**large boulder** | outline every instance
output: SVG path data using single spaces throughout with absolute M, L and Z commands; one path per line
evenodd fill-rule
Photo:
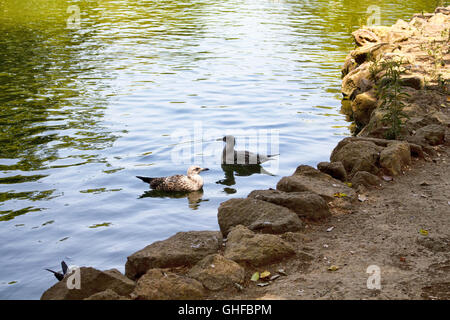
M 378 164 L 380 153 L 383 148 L 370 141 L 364 141 L 347 138 L 340 141 L 333 151 L 330 157 L 331 161 L 338 161 L 342 162 L 347 172 L 352 176 L 358 171 L 366 171 L 375 174 L 379 172 Z
M 201 299 L 205 296 L 205 291 L 201 283 L 194 279 L 184 276 L 179 275 L 159 269 L 151 269 L 138 280 L 135 289 L 131 295 L 134 299 L 141 300 L 196 300 Z
M 252 230 L 257 230 L 266 233 L 283 233 L 289 231 L 299 231 L 302 227 L 302 223 L 296 213 L 284 207 L 268 202 L 251 198 L 244 199 L 240 198 L 234 198 L 220 204 L 218 211 L 218 221 L 222 234 L 226 237 L 232 227 L 239 225 L 243 225 Z
M 234 286 L 236 283 L 241 284 L 243 283 L 245 276 L 245 270 L 239 264 L 232 260 L 230 260 L 218 254 L 213 254 L 204 258 L 200 261 L 189 271 L 188 276 L 201 282 L 205 288 L 215 291 Z
M 292 176 L 284 177 L 277 183 L 277 189 L 286 192 L 302 192 L 307 191 L 315 193 L 319 195 L 327 201 L 331 201 L 335 199 L 335 194 L 346 194 L 350 198 L 354 197 L 355 195 L 354 191 L 345 184 L 338 180 L 333 178 L 329 175 L 322 172 L 310 166 L 304 165 L 300 165 Z
M 229 234 L 224 256 L 228 259 L 241 263 L 249 264 L 255 266 L 265 265 L 280 261 L 284 258 L 294 255 L 295 251 L 289 244 L 285 242 L 277 235 L 263 234 L 257 234 L 241 225 L 239 225 L 232 229 Z
M 339 162 L 322 162 L 318 163 L 317 167 L 320 171 L 329 175 L 339 180 L 343 181 L 347 181 L 347 173 L 344 166 L 343 166 L 342 162 L 338 161 Z
M 436 124 L 432 124 L 421 128 L 417 130 L 414 136 L 410 137 L 408 141 L 421 145 L 426 145 L 428 144 L 433 146 L 443 144 L 445 140 L 445 127 L 441 125 Z
M 248 196 L 248 198 L 252 198 L 269 202 L 285 207 L 295 212 L 300 217 L 305 217 L 313 219 L 319 219 L 330 216 L 331 214 L 325 200 L 317 194 L 309 191 L 299 192 L 286 192 L 270 189 L 272 190 L 256 190 L 251 192 Z
M 67 283 L 68 279 L 70 281 L 71 277 L 67 276 L 43 293 L 40 300 L 81 300 L 89 297 L 97 293 L 110 289 L 120 296 L 127 296 L 132 292 L 135 286 L 135 282 L 126 277 L 117 270 L 115 269 L 105 271 L 101 271 L 90 267 L 82 267 L 79 269 L 80 275 L 80 289 L 73 288 L 69 290 Z
M 382 150 L 380 156 L 380 163 L 381 167 L 385 169 L 389 174 L 394 176 L 402 173 L 402 168 L 407 165 L 411 165 L 411 153 L 409 144 L 407 142 L 399 141 L 396 141 L 389 143 L 387 147 Z
M 362 185 L 362 186 L 369 187 L 380 186 L 382 181 L 379 177 L 368 172 L 364 171 L 358 171 L 353 177 L 351 181 L 352 184 L 354 188 L 357 188 Z
M 206 256 L 217 252 L 221 245 L 221 236 L 220 232 L 214 231 L 192 231 L 188 232 L 180 232 L 165 240 L 155 242 L 131 255 L 127 259 L 125 267 L 125 275 L 131 279 L 137 279 L 144 274 L 150 269 L 155 268 L 167 268 L 188 265 L 193 265 Z

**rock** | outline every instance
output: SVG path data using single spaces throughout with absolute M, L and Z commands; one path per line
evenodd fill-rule
M 285 242 L 278 236 L 269 234 L 257 234 L 241 225 L 232 228 L 229 234 L 224 256 L 238 263 L 246 263 L 255 266 L 265 265 L 279 261 L 284 258 L 294 255 L 295 251 L 289 244 Z
M 370 122 L 370 117 L 373 111 L 377 106 L 377 100 L 374 94 L 373 90 L 366 92 L 357 95 L 352 103 L 353 118 L 358 125 L 366 125 Z
M 373 43 L 360 47 L 357 48 L 351 52 L 351 54 L 354 58 L 357 63 L 361 64 L 368 61 L 369 58 L 376 59 L 378 56 L 383 50 L 385 46 L 389 46 L 389 44 L 385 42 L 376 42 L 378 43 Z
M 235 283 L 242 284 L 245 277 L 245 270 L 237 263 L 218 254 L 213 254 L 204 258 L 200 261 L 189 271 L 188 276 L 197 280 L 202 283 L 205 288 L 215 291 L 223 289 L 227 287 L 231 287 L 235 286 Z
M 180 232 L 165 240 L 155 242 L 148 246 L 136 252 L 128 257 L 125 267 L 125 274 L 131 279 L 137 279 L 144 274 L 150 269 L 157 268 L 167 268 L 188 265 L 193 265 L 206 256 L 217 252 L 221 245 L 221 236 L 220 232 L 212 231 L 191 231 L 189 232 Z
M 443 144 L 445 140 L 445 127 L 436 124 L 432 124 L 421 128 L 416 131 L 415 135 L 407 139 L 411 142 L 421 145 L 425 144 L 429 144 L 433 146 Z
M 433 24 L 441 27 L 445 25 L 445 24 L 449 18 L 444 14 L 442 12 L 438 12 L 432 17 L 427 21 L 431 24 Z
M 310 191 L 319 195 L 327 201 L 331 201 L 335 199 L 335 193 L 345 193 L 350 198 L 354 197 L 355 195 L 354 191 L 345 184 L 338 180 L 333 178 L 329 175 L 325 174 L 314 168 L 306 165 L 300 165 L 292 176 L 284 177 L 277 183 L 277 189 L 286 192 L 297 192 Z
M 377 35 L 377 36 L 381 41 L 385 41 L 388 36 L 389 31 L 390 33 L 391 28 L 387 26 L 370 26 L 372 27 L 367 27 L 366 29 L 372 32 Z
M 355 42 L 358 46 L 362 46 L 367 45 L 371 43 L 375 43 L 380 41 L 379 37 L 374 33 L 373 32 L 366 29 L 358 29 L 352 33 L 353 39 L 354 37 Z
M 309 191 L 301 192 L 289 192 L 289 193 L 277 190 L 254 190 L 248 196 L 248 198 L 252 198 L 273 203 L 287 208 L 293 211 L 300 217 L 307 217 L 313 219 L 320 219 L 331 215 L 328 206 L 324 199 L 317 194 Z
M 205 291 L 201 283 L 198 281 L 189 277 L 181 276 L 171 272 L 167 272 L 160 269 L 150 269 L 147 273 L 142 276 L 137 282 L 135 289 L 131 295 L 138 300 L 196 300 L 201 299 L 205 296 Z
M 260 200 L 249 198 L 245 199 L 239 198 L 235 198 L 221 203 L 218 210 L 218 221 L 222 234 L 226 237 L 231 228 L 240 224 L 245 226 L 252 230 L 257 230 L 266 233 L 283 233 L 289 231 L 299 231 L 302 227 L 302 223 L 296 213 L 284 207 L 276 205 L 272 203 Z
M 381 179 L 377 176 L 365 171 L 358 171 L 353 177 L 351 181 L 353 188 L 357 188 L 362 185 L 366 187 L 379 186 L 381 185 Z
M 447 115 L 441 112 L 436 112 L 431 115 L 431 119 L 436 122 L 436 123 L 446 127 L 450 127 L 450 116 Z
M 370 74 L 369 68 L 370 64 L 369 63 L 365 63 L 352 70 L 343 78 L 342 82 L 342 86 L 341 90 L 344 97 L 346 98 L 353 99 L 357 94 L 362 92 L 361 88 L 369 88 L 366 82 L 369 80 Z
M 437 7 L 435 10 L 436 15 L 438 13 L 442 13 L 446 15 L 450 15 L 450 7 Z
M 341 77 L 344 78 L 348 73 L 352 71 L 358 66 L 356 62 L 353 57 L 349 54 L 347 57 L 341 70 Z
M 385 169 L 389 174 L 393 176 L 398 175 L 402 173 L 402 167 L 406 166 L 411 164 L 411 153 L 409 144 L 407 142 L 399 141 L 394 141 L 381 151 L 380 158 L 380 163 L 381 167 Z
M 424 88 L 424 79 L 418 75 L 403 75 L 400 80 L 402 85 L 405 86 L 407 86 L 413 88 L 417 90 L 420 90 Z
M 118 295 L 117 293 L 110 289 L 106 289 L 105 291 L 102 291 L 94 294 L 89 297 L 84 299 L 85 300 L 130 300 L 129 298 L 122 296 Z
M 81 300 L 90 297 L 95 294 L 110 289 L 120 296 L 126 296 L 132 292 L 135 286 L 135 282 L 122 275 L 119 271 L 115 269 L 105 271 L 101 271 L 90 267 L 82 267 L 79 269 L 80 273 L 80 289 L 69 289 L 66 282 L 72 278 L 67 277 L 57 283 L 43 293 L 40 300 Z
M 382 147 L 378 146 L 374 143 L 369 141 L 363 141 L 346 138 L 340 141 L 333 151 L 330 157 L 331 161 L 341 161 L 343 164 L 346 170 L 352 176 L 358 171 L 366 171 L 374 174 L 378 174 L 378 163 L 379 157 Z
M 339 162 L 322 162 L 318 163 L 317 167 L 320 171 L 329 175 L 336 179 L 340 180 L 344 182 L 347 181 L 347 173 L 344 166 L 343 166 L 342 162 L 338 161 Z

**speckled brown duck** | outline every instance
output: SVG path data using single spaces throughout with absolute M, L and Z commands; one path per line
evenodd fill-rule
M 156 178 L 136 176 L 143 181 L 150 184 L 150 188 L 155 190 L 173 192 L 189 192 L 201 190 L 203 186 L 203 178 L 199 174 L 200 172 L 210 170 L 207 168 L 202 168 L 198 166 L 192 166 L 188 168 L 187 175 L 176 175 L 165 177 L 154 177 Z

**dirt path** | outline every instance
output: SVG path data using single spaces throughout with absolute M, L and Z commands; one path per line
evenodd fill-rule
M 437 148 L 438 156 L 428 161 L 415 159 L 403 176 L 396 177 L 393 181 L 383 183 L 381 188 L 368 190 L 364 194 L 368 200 L 354 204 L 351 213 L 334 216 L 324 222 L 307 225 L 304 232 L 286 234 L 282 237 L 296 247 L 297 251 L 296 257 L 265 268 L 249 270 L 246 278 L 250 279 L 252 272 L 268 270 L 275 275 L 280 267 L 286 271 L 287 276 L 281 276 L 265 287 L 260 287 L 248 280 L 240 294 L 232 289 L 209 297 L 213 299 L 253 299 L 257 298 L 284 299 L 450 299 L 450 149 L 447 145 Z M 381 273 L 381 290 L 367 288 L 367 281 L 370 274 L 365 272 L 370 265 L 379 266 Z M 337 266 L 339 270 L 333 271 L 327 270 L 332 266 Z

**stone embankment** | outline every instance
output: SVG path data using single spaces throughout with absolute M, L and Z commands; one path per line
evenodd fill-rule
M 448 149 L 450 120 L 449 69 L 450 7 L 438 8 L 434 14 L 416 14 L 409 23 L 400 19 L 393 27 L 368 27 L 353 32 L 357 47 L 348 56 L 342 70 L 343 111 L 354 121 L 355 136 L 343 139 L 332 152 L 329 162 L 320 162 L 316 168 L 301 164 L 291 176 L 283 177 L 273 189 L 252 191 L 247 198 L 235 198 L 222 203 L 218 209 L 219 231 L 202 231 L 180 232 L 165 240 L 153 243 L 128 257 L 124 276 L 116 270 L 101 271 L 86 267 L 81 268 L 81 289 L 68 290 L 65 279 L 44 292 L 41 299 L 171 299 L 260 298 L 264 299 L 341 298 L 449 298 L 449 224 Z M 385 73 L 376 67 L 389 60 L 401 61 L 401 90 L 409 95 L 402 97 L 404 104 L 401 129 L 396 140 L 384 139 L 389 128 L 384 118 L 385 110 L 378 92 Z M 366 286 L 366 267 L 375 263 L 382 268 L 384 290 L 369 290 Z M 252 277 L 257 271 L 260 279 Z

